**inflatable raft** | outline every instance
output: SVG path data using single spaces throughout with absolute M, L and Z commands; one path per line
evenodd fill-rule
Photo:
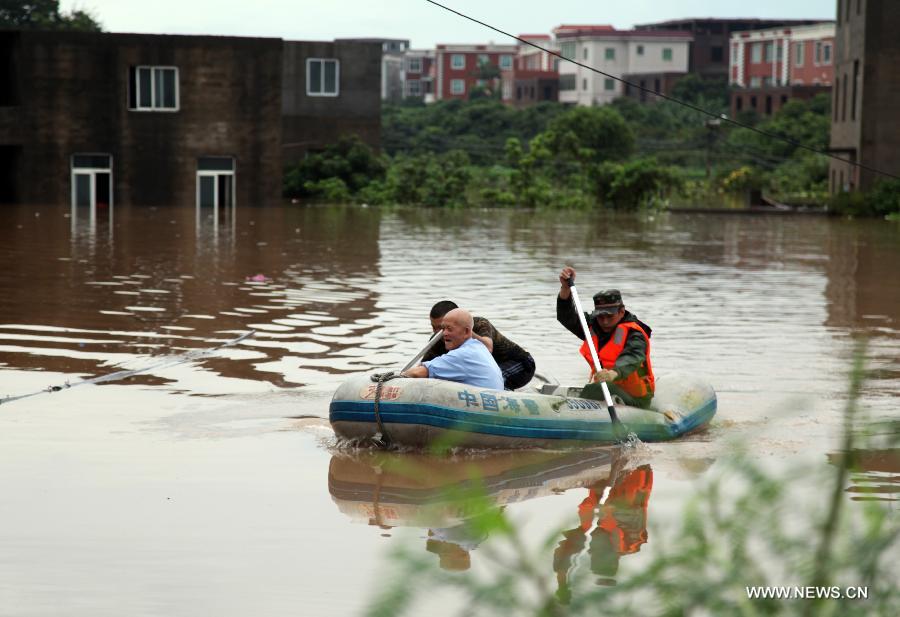
M 603 401 L 579 398 L 580 389 L 560 387 L 545 388 L 549 392 L 496 391 L 443 380 L 398 378 L 383 383 L 377 401 L 378 385 L 366 374 L 349 379 L 337 389 L 330 404 L 329 419 L 336 433 L 346 439 L 362 441 L 381 438 L 395 444 L 422 447 L 440 441 L 459 447 L 482 448 L 554 447 L 574 445 L 614 443 L 620 439 L 621 432 L 614 429 Z M 616 405 L 618 416 L 626 430 L 646 442 L 671 440 L 701 428 L 708 424 L 716 412 L 716 394 L 710 385 L 675 374 L 657 379 L 655 395 L 650 409 Z

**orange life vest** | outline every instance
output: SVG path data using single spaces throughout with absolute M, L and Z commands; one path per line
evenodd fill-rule
M 639 331 L 645 338 L 647 345 L 645 360 L 639 368 L 629 375 L 623 376 L 613 382 L 627 393 L 636 398 L 642 398 L 655 392 L 655 380 L 650 359 L 650 340 L 643 328 L 637 322 L 625 322 L 617 324 L 615 331 L 610 339 L 602 348 L 598 349 L 598 356 L 603 369 L 613 369 L 616 360 L 623 351 L 629 330 Z M 587 341 L 584 341 L 579 351 L 593 370 L 593 363 Z M 592 333 L 593 344 L 596 350 L 598 343 L 598 337 Z

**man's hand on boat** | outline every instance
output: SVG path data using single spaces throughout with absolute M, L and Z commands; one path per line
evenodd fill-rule
M 612 382 L 618 379 L 619 375 L 617 371 L 610 369 L 604 369 L 599 371 L 595 371 L 592 375 L 590 381 L 591 383 L 608 382 Z

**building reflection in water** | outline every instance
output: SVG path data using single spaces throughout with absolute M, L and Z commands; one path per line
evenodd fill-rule
M 204 210 L 199 218 L 194 208 L 154 208 L 116 207 L 114 219 L 111 207 L 98 208 L 93 217 L 87 208 L 38 207 L 10 207 L 0 210 L 0 225 L 10 231 L 5 240 L 0 319 L 5 337 L 12 340 L 6 366 L 17 369 L 37 369 L 90 376 L 111 372 L 112 368 L 132 368 L 153 356 L 211 347 L 250 329 L 259 331 L 255 338 L 242 344 L 242 355 L 203 361 L 203 368 L 225 377 L 268 381 L 281 386 L 310 383 L 371 368 L 350 354 L 373 339 L 364 336 L 371 329 L 380 292 L 369 282 L 379 278 L 380 210 L 368 209 L 283 208 L 220 210 L 217 217 Z M 138 383 L 159 383 L 164 378 L 142 375 Z
M 525 451 L 495 453 L 464 459 L 415 454 L 372 452 L 338 453 L 331 458 L 328 481 L 330 494 L 340 511 L 352 519 L 387 530 L 397 526 L 427 528 L 425 550 L 437 556 L 440 567 L 449 570 L 465 570 L 470 567 L 474 551 L 488 538 L 483 526 L 471 523 L 480 510 L 471 505 L 486 496 L 491 505 L 502 509 L 510 504 L 578 489 L 587 489 L 587 495 L 574 513 L 580 522 L 575 528 L 562 532 L 563 538 L 553 554 L 553 567 L 559 582 L 560 600 L 568 599 L 568 578 L 585 558 L 602 583 L 613 582 L 621 556 L 637 552 L 647 540 L 647 514 L 652 482 L 652 471 L 649 465 L 628 469 L 628 457 L 616 448 L 571 452 Z
M 850 465 L 849 486 L 845 489 L 852 501 L 877 501 L 896 502 L 900 493 L 900 448 L 887 448 L 885 449 L 856 449 L 851 452 L 849 461 Z M 827 454 L 828 462 L 833 465 L 840 465 L 844 463 L 845 457 L 844 453 L 836 452 Z

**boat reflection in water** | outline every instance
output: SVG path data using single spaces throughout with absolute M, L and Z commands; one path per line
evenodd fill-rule
M 472 553 L 488 536 L 483 526 L 468 523 L 482 511 L 477 506 L 485 503 L 502 508 L 509 504 L 577 489 L 587 489 L 587 494 L 575 512 L 578 525 L 565 531 L 553 555 L 553 566 L 558 580 L 560 601 L 568 600 L 568 579 L 581 562 L 588 562 L 592 571 L 599 577 L 598 584 L 613 584 L 621 557 L 638 551 L 647 540 L 647 508 L 652 487 L 652 471 L 649 464 L 628 469 L 628 457 L 621 454 L 620 447 L 575 452 L 525 451 L 493 453 L 475 457 L 439 457 L 426 454 L 371 452 L 340 453 L 333 456 L 329 467 L 329 491 L 339 510 L 353 520 L 386 529 L 397 527 L 427 528 L 426 550 L 437 555 L 442 569 L 463 570 L 470 568 Z

